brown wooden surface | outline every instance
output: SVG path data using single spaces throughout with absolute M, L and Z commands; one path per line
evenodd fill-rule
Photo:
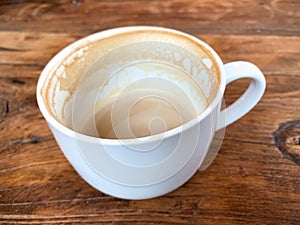
M 0 5 L 0 224 L 76 224 L 80 223 L 99 224 L 300 224 L 300 131 L 299 126 L 300 108 L 300 0 L 173 0 L 154 1 L 138 0 L 71 1 L 71 0 L 51 1 L 1 0 Z M 225 139 L 219 154 L 212 165 L 204 172 L 199 172 L 181 188 L 167 195 L 155 199 L 140 201 L 121 200 L 105 195 L 91 187 L 81 179 L 64 157 L 51 134 L 37 106 L 35 98 L 35 88 L 40 72 L 53 55 L 68 44 L 79 38 L 98 31 L 114 27 L 140 24 L 165 26 L 178 29 L 197 36 L 207 42 L 219 53 L 225 63 L 234 60 L 244 60 L 251 61 L 258 65 L 266 75 L 267 89 L 262 101 L 246 116 L 227 128 Z M 248 84 L 246 80 L 240 80 L 228 86 L 225 97 L 227 105 L 238 97 Z M 283 126 L 276 132 L 280 124 L 291 121 Z

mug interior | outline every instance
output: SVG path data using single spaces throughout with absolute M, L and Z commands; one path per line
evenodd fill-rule
M 148 27 L 130 27 L 124 28 L 114 29 L 92 35 L 78 41 L 61 51 L 46 67 L 41 76 L 39 83 L 38 92 L 47 111 L 53 118 L 64 126 L 72 130 L 80 133 L 87 116 L 93 114 L 95 109 L 95 105 L 103 103 L 106 99 L 120 91 L 121 88 L 134 81 L 142 78 L 118 76 L 111 76 L 117 71 L 129 65 L 140 62 L 158 62 L 173 66 L 180 69 L 193 78 L 201 88 L 210 107 L 219 93 L 221 78 L 220 69 L 215 57 L 205 44 L 193 37 L 180 32 L 162 28 Z M 197 98 L 199 97 L 189 88 L 184 88 L 186 94 L 190 100 L 196 111 L 195 117 L 201 113 L 197 108 L 199 108 Z M 177 79 L 167 78 L 172 80 L 177 85 L 184 86 L 184 79 Z M 95 130 L 88 133 L 82 133 L 87 135 L 94 136 Z M 101 94 L 98 93 L 101 88 Z

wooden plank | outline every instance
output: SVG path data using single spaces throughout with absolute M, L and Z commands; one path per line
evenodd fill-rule
M 300 4 L 298 0 L 291 0 L 287 1 L 279 0 L 254 0 L 250 1 L 246 0 L 241 1 L 229 0 L 225 1 L 205 0 L 172 0 L 136 1 L 132 0 L 120 1 L 108 0 L 104 1 L 60 0 L 44 2 L 46 1 L 37 1 L 19 1 L 12 5 L 10 1 L 2 1 L 0 5 L 0 30 L 19 31 L 17 30 L 44 32 L 87 34 L 112 27 L 142 24 L 171 27 L 179 29 L 187 32 L 201 34 L 210 34 L 214 33 L 223 34 L 261 34 L 294 35 L 296 36 L 300 34 L 300 19 L 299 14 Z
M 39 67 L 43 66 L 60 50 L 64 47 L 73 42 L 81 37 L 80 35 L 60 34 L 47 33 L 25 32 L 12 32 L 2 31 L 0 34 L 0 52 L 1 56 L 0 61 L 0 66 L 3 65 L 5 66 L 13 64 L 22 66 L 27 65 L 33 67 Z
M 286 37 L 278 36 L 270 36 L 266 37 L 260 36 L 234 35 L 197 35 L 197 37 L 203 40 L 213 47 L 220 55 L 224 62 L 239 60 L 243 60 L 250 61 L 256 64 L 267 74 L 279 74 L 300 75 L 299 71 L 300 65 L 299 57 L 300 53 L 300 36 L 290 36 Z M 82 37 L 81 35 L 65 34 L 41 33 L 37 34 L 34 32 L 18 32 L 2 31 L 0 34 L 0 66 L 4 66 L 0 70 L 0 76 L 11 76 L 17 72 L 9 72 L 15 70 L 21 71 L 18 68 L 13 65 L 22 66 L 37 67 L 40 69 L 59 51 L 69 44 Z
M 300 52 L 300 41 L 299 36 L 279 37 L 281 36 L 259 36 L 225 35 L 200 35 L 199 38 L 202 39 L 214 48 L 220 55 L 224 62 L 240 60 L 248 61 L 252 62 L 262 69 L 263 72 L 267 74 L 279 74 L 300 75 L 300 63 L 299 58 Z

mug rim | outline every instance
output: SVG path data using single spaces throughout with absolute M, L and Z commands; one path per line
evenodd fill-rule
M 222 98 L 224 93 L 226 84 L 224 64 L 219 56 L 212 47 L 210 47 L 207 43 L 192 35 L 170 28 L 154 26 L 126 26 L 122 27 L 119 27 L 97 32 L 82 38 L 68 45 L 61 50 L 50 60 L 42 71 L 37 83 L 36 94 L 37 102 L 40 110 L 46 121 L 58 130 L 68 136 L 75 137 L 79 140 L 91 143 L 99 143 L 99 140 L 102 144 L 109 145 L 131 145 L 159 140 L 161 140 L 162 134 L 164 139 L 182 132 L 194 126 L 208 116 L 216 107 Z M 49 74 L 53 73 L 53 69 L 54 69 L 71 54 L 86 46 L 86 45 L 104 38 L 108 38 L 114 35 L 136 31 L 157 31 L 179 35 L 199 45 L 208 52 L 211 60 L 213 60 L 217 67 L 219 72 L 219 86 L 217 95 L 204 111 L 194 118 L 187 122 L 167 131 L 153 135 L 138 138 L 118 139 L 110 139 L 86 135 L 73 130 L 67 127 L 51 115 L 47 108 L 43 98 L 40 93 Z

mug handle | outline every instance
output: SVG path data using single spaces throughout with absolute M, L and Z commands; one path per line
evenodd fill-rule
M 252 79 L 252 80 L 249 86 L 242 96 L 233 103 L 228 107 L 220 112 L 216 130 L 219 130 L 234 122 L 243 116 L 251 110 L 258 102 L 261 98 L 265 90 L 266 86 L 266 81 L 264 76 L 260 69 L 255 65 L 249 62 L 241 61 L 235 61 L 237 62 L 232 62 L 225 64 L 226 80 L 226 85 L 238 79 L 243 78 L 248 78 Z

